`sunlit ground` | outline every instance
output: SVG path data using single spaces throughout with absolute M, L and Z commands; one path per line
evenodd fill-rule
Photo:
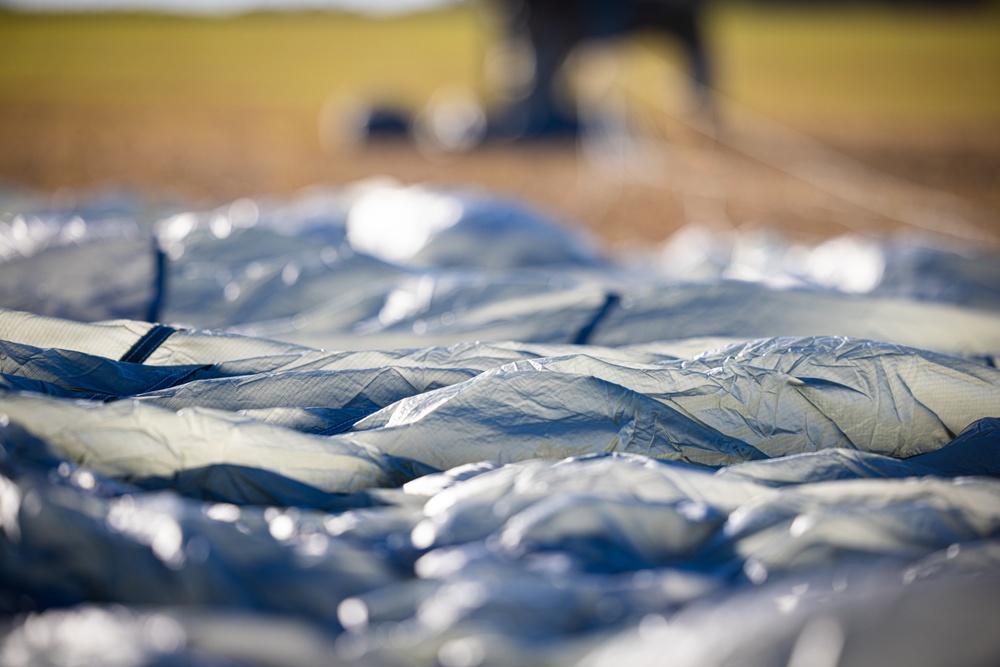
M 646 35 L 616 51 L 614 91 L 629 120 L 628 135 L 587 146 L 493 147 L 458 156 L 427 155 L 405 141 L 360 149 L 337 142 L 348 100 L 376 100 L 417 112 L 442 90 L 466 89 L 488 102 L 494 96 L 482 71 L 497 30 L 473 5 L 387 21 L 334 14 L 264 14 L 225 19 L 184 18 L 147 15 L 0 15 L 0 181 L 62 194 L 114 187 L 205 202 L 265 193 L 289 193 L 309 184 L 336 185 L 383 173 L 407 181 L 480 186 L 527 200 L 563 219 L 579 222 L 609 241 L 658 240 L 691 221 L 717 229 L 776 226 L 799 236 L 823 237 L 850 231 L 885 231 L 917 225 L 980 241 L 997 241 L 1000 194 L 1000 10 L 947 13 L 861 9 L 810 11 L 717 4 L 708 19 L 718 85 L 718 124 L 712 129 L 691 113 L 684 65 L 676 45 Z

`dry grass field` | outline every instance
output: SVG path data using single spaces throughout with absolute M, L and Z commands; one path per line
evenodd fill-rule
M 439 89 L 459 85 L 490 99 L 481 66 L 496 33 L 478 9 L 469 5 L 401 18 L 375 19 L 339 14 L 258 14 L 226 18 L 191 18 L 140 14 L 34 15 L 0 12 L 0 184 L 67 195 L 111 188 L 134 190 L 152 199 L 179 199 L 191 205 L 206 205 L 245 195 L 287 194 L 310 185 L 337 185 L 381 174 L 406 182 L 480 187 L 522 199 L 613 244 L 658 242 L 687 222 L 719 229 L 777 227 L 805 241 L 853 231 L 885 232 L 917 226 L 992 245 L 1000 241 L 1000 11 L 994 8 L 949 14 L 863 9 L 811 11 L 716 4 L 708 21 L 718 79 L 718 132 L 709 132 L 685 110 L 687 90 L 677 46 L 644 36 L 622 47 L 616 88 L 630 119 L 630 135 L 610 144 L 493 146 L 459 155 L 429 155 L 405 140 L 352 148 L 323 140 L 331 128 L 330 101 L 353 95 L 419 110 Z

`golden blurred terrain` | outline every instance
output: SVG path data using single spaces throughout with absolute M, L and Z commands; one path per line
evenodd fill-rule
M 256 14 L 219 18 L 126 14 L 0 14 L 0 184 L 52 192 L 131 189 L 153 199 L 179 198 L 192 205 L 208 205 L 241 196 L 290 193 L 309 185 L 338 185 L 381 174 L 406 182 L 480 187 L 524 200 L 563 220 L 581 224 L 610 243 L 657 242 L 688 222 L 718 229 L 776 227 L 807 241 L 850 231 L 934 230 L 992 245 L 1000 240 L 1000 11 L 990 8 L 950 13 L 863 8 L 810 10 L 717 3 L 707 19 L 719 89 L 717 125 L 711 126 L 687 110 L 687 85 L 678 48 L 644 35 L 619 49 L 616 85 L 629 120 L 629 134 L 602 142 L 490 146 L 459 155 L 428 154 L 404 139 L 351 147 L 328 139 L 346 122 L 336 111 L 350 98 L 390 103 L 416 112 L 443 89 L 459 86 L 491 100 L 481 67 L 498 34 L 477 8 L 469 5 L 386 20 L 333 13 Z

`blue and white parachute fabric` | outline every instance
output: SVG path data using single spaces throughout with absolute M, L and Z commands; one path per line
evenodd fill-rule
M 211 211 L 152 208 L 122 199 L 57 211 L 7 197 L 0 222 L 0 665 L 577 665 L 1000 665 L 1000 444 L 1000 263 L 986 251 L 867 239 L 861 256 L 840 252 L 842 281 L 853 265 L 868 282 L 824 284 L 817 272 L 781 267 L 752 281 L 733 266 L 686 280 L 664 260 L 679 256 L 677 243 L 642 268 L 603 257 L 576 235 L 519 206 L 478 193 L 371 184 L 282 200 L 241 200 Z

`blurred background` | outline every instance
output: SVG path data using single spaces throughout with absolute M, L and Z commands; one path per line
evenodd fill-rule
M 582 226 L 614 247 L 639 246 L 664 239 L 688 224 L 715 230 L 774 228 L 809 242 L 848 232 L 879 233 L 916 228 L 992 245 L 1000 240 L 1000 1 L 706 1 L 701 17 L 712 74 L 710 110 L 698 96 L 683 45 L 675 38 L 639 29 L 573 55 L 563 72 L 567 94 L 584 115 L 597 108 L 598 131 L 531 142 L 494 141 L 450 151 L 406 133 L 365 136 L 364 121 L 372 107 L 391 110 L 405 120 L 454 118 L 465 127 L 504 103 L 522 71 L 495 2 L 316 0 L 277 3 L 263 0 L 0 0 L 0 187 L 30 189 L 64 198 L 110 190 L 136 192 L 149 199 L 212 205 L 244 196 L 291 194 L 310 185 L 338 185 L 382 175 L 406 182 L 480 187 L 527 202 L 562 221 Z

